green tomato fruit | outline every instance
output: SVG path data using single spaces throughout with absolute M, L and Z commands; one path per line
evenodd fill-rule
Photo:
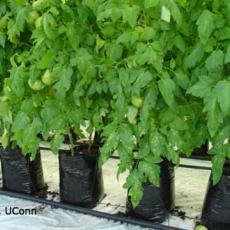
M 41 16 L 39 17 L 35 20 L 35 26 L 36 28 L 40 28 L 42 25 L 42 17 Z
M 195 230 L 208 230 L 207 227 L 206 227 L 202 225 L 197 225 L 199 226 L 196 226 Z
M 39 17 L 39 13 L 38 15 L 37 11 L 34 10 L 29 13 L 28 21 L 30 24 L 34 24 Z
M 137 124 L 137 120 L 135 119 L 131 121 L 129 121 L 130 124 L 135 125 Z
M 133 97 L 132 99 L 132 103 L 135 107 L 140 108 L 141 108 L 143 104 L 143 100 L 139 97 Z
M 5 16 L 1 18 L 0 21 L 0 30 L 5 29 L 7 26 L 8 22 L 8 18 L 9 17 Z
M 44 8 L 44 7 L 46 4 L 47 3 L 43 0 L 37 0 L 33 2 L 32 7 L 32 8 L 36 9 L 40 9 L 39 10 Z
M 43 89 L 44 88 L 44 84 L 39 80 L 38 80 L 33 83 L 31 82 L 33 81 L 29 80 L 28 83 L 31 89 L 36 90 L 34 91 L 39 91 Z
M 48 70 L 46 70 L 42 77 L 42 81 L 46 86 L 50 86 L 51 85 L 53 81 L 52 80 L 51 72 Z

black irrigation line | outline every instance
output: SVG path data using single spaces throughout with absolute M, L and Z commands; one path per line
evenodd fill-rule
M 186 168 L 194 169 L 203 170 L 211 171 L 213 169 L 211 167 L 203 166 L 188 165 L 184 164 L 180 164 L 179 167 Z
M 184 168 L 196 169 L 201 170 L 206 170 L 211 171 L 212 169 L 211 167 L 203 166 L 199 166 L 184 164 L 179 164 L 179 167 Z M 113 159 L 118 160 L 121 158 L 118 156 L 111 156 L 110 158 Z M 40 149 L 45 150 L 51 151 L 50 150 L 50 148 L 46 147 L 40 147 Z M 199 160 L 209 160 L 207 159 L 197 158 L 195 157 L 190 159 Z M 186 159 L 188 158 L 183 158 Z
M 30 195 L 22 194 L 5 190 L 1 189 L 0 190 L 0 195 L 3 195 L 15 198 L 17 198 L 34 202 L 42 204 L 48 205 L 55 208 L 61 208 L 63 209 L 73 211 L 82 214 L 90 215 L 96 217 L 106 219 L 112 221 L 123 223 L 140 226 L 146 228 L 148 228 L 158 230 L 184 230 L 178 228 L 166 226 L 161 224 L 155 223 L 148 221 L 141 220 L 123 216 L 101 212 L 86 208 L 71 205 L 53 201 L 42 198 L 35 197 Z

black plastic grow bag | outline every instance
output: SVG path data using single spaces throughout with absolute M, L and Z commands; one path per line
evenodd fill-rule
M 202 219 L 202 224 L 203 224 L 208 227 L 209 230 L 229 230 L 230 228 L 230 164 L 228 163 L 229 164 L 225 164 L 224 172 L 222 177 L 220 181 L 217 185 L 213 186 L 212 183 L 212 176 L 210 176 L 208 188 L 203 207 L 202 216 L 201 221 Z
M 198 148 L 194 149 L 193 153 L 192 151 L 192 156 L 195 157 L 209 157 L 208 153 L 208 149 L 209 145 L 208 141 L 207 141 Z
M 0 154 L 2 170 L 3 178 L 3 189 L 4 189 L 27 194 L 34 194 L 46 188 L 44 181 L 42 166 L 40 152 L 38 152 L 35 159 L 31 160 L 29 156 L 23 156 L 19 147 L 14 148 L 10 147 L 6 148 L 0 147 Z
M 145 183 L 143 186 L 143 196 L 139 204 L 138 204 L 134 209 L 130 201 L 130 199 L 128 196 L 126 207 L 126 214 L 138 218 L 139 218 L 156 222 L 163 222 L 175 205 L 175 195 L 174 172 L 174 168 L 169 162 L 165 161 L 161 163 L 160 180 L 160 187 L 157 187 L 149 183 Z
M 98 202 L 102 199 L 104 190 L 103 183 L 102 171 L 98 165 L 99 147 L 91 147 L 91 151 L 88 150 L 88 145 L 84 144 L 80 144 L 74 148 L 73 155 L 70 150 L 59 150 L 59 159 L 60 181 L 60 197 L 62 202 L 73 204 L 84 207 L 92 208 L 96 206 Z

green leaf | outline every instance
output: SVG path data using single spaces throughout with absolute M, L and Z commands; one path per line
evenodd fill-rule
M 16 43 L 18 37 L 23 30 L 27 19 L 27 17 L 29 13 L 29 9 L 26 7 L 22 7 L 18 9 L 15 21 L 11 20 L 9 21 L 8 28 L 8 32 L 9 40 L 14 43 Z
M 176 117 L 170 125 L 173 129 L 180 131 L 186 130 L 188 129 L 188 125 L 184 119 L 180 117 Z
M 174 40 L 174 44 L 180 51 L 184 53 L 186 49 L 185 41 L 184 40 L 182 36 L 178 35 L 177 35 Z
M 22 31 L 24 27 L 25 22 L 26 22 L 29 11 L 30 10 L 26 7 L 22 7 L 24 8 L 20 8 L 17 12 L 16 20 L 16 24 L 19 30 Z
M 47 69 L 55 60 L 56 54 L 53 50 L 49 50 L 49 51 L 45 53 L 43 57 L 42 56 L 41 60 L 38 61 L 37 66 L 38 69 Z
M 207 76 L 202 76 L 198 79 L 200 80 L 192 86 L 192 87 L 187 90 L 187 93 L 192 95 L 195 96 L 203 98 L 208 94 L 209 94 L 211 90 L 212 80 L 212 79 Z
M 165 151 L 166 153 L 165 142 L 166 141 L 165 138 L 157 131 L 152 131 L 150 134 L 150 143 L 151 151 L 154 155 L 161 156 Z
M 120 174 L 125 172 L 127 170 L 133 167 L 133 162 L 132 153 L 131 155 L 124 146 L 125 145 L 120 144 L 117 149 L 118 155 L 119 153 L 120 161 L 118 165 L 119 167 L 117 174 L 117 178 L 118 178 Z
M 56 84 L 55 83 L 54 87 L 56 90 L 57 91 L 56 94 L 58 98 L 64 98 L 68 90 L 70 89 L 71 85 L 71 80 L 73 73 L 73 71 L 71 67 L 67 67 L 63 68 L 61 72 L 59 77 L 60 77 Z
M 54 40 L 56 36 L 54 29 L 55 20 L 51 14 L 49 13 L 45 13 L 43 16 L 42 20 L 44 31 L 46 35 L 49 38 L 47 39 Z
M 123 144 L 124 148 L 130 153 L 132 153 L 134 147 L 133 134 L 131 129 L 130 126 L 126 125 L 121 125 L 123 126 L 119 127 L 118 132 L 120 140 L 120 143 Z
M 168 4 L 170 8 L 173 19 L 175 20 L 179 27 L 182 23 L 182 15 L 178 6 L 178 2 L 177 4 L 176 1 L 172 0 L 169 0 L 168 3 Z
M 227 51 L 225 57 L 225 64 L 226 64 L 230 63 L 230 43 L 227 48 Z
M 158 83 L 158 85 L 160 92 L 162 95 L 165 101 L 169 107 L 173 108 L 175 104 L 174 95 L 176 88 L 176 86 L 173 80 L 169 78 L 165 78 L 161 79 Z
M 214 90 L 214 93 L 216 93 L 218 102 L 220 103 L 220 107 L 223 112 L 227 112 L 228 110 L 230 113 L 230 81 L 224 80 L 222 80 L 217 83 Z
M 208 122 L 207 127 L 212 138 L 216 133 L 217 132 L 220 125 L 223 121 L 222 115 L 220 110 L 219 108 L 217 96 L 214 94 L 212 94 L 208 97 L 207 95 L 206 104 L 205 102 L 204 112 L 207 112 L 207 116 Z
M 59 149 L 61 146 L 64 140 L 64 136 L 59 134 L 56 134 L 50 143 L 50 147 L 52 152 L 56 154 L 58 153 Z
M 186 69 L 187 68 L 191 68 L 197 65 L 202 59 L 204 55 L 204 52 L 201 44 L 199 42 L 193 49 L 191 53 L 186 57 L 184 61 Z
M 204 10 L 198 19 L 196 25 L 197 23 L 198 28 L 199 36 L 202 43 L 206 43 L 208 39 L 211 35 L 214 29 L 214 26 L 213 13 L 208 10 Z
M 74 50 L 78 50 L 77 49 L 79 46 L 80 41 L 79 40 L 79 36 L 74 25 L 69 25 L 65 28 L 66 30 L 66 34 L 69 40 L 69 42 L 71 46 Z
M 138 33 L 135 34 L 129 31 L 126 31 L 120 35 L 117 39 L 117 43 L 127 44 L 131 43 L 132 39 L 134 39 L 134 42 L 137 41 L 137 40 L 139 37 Z
M 140 34 L 140 39 L 143 41 L 148 41 L 152 39 L 154 39 L 154 38 L 156 35 L 156 33 L 154 29 L 150 27 L 144 27 L 141 33 Z
M 13 68 L 11 71 L 12 84 L 11 87 L 12 92 L 18 97 L 21 98 L 24 96 L 25 92 L 25 77 L 28 75 L 25 72 L 23 67 L 19 67 L 17 68 Z
M 149 180 L 153 185 L 158 187 L 160 186 L 160 182 L 159 178 L 160 174 L 160 168 L 159 164 L 153 164 L 150 162 L 145 161 L 141 161 L 138 165 L 138 170 L 142 173 L 146 175 Z
M 133 85 L 133 89 L 132 87 L 133 94 L 139 95 L 141 89 L 147 87 L 153 79 L 153 76 L 151 72 L 147 71 L 145 72 L 141 72 L 137 78 L 134 84 Z
M 215 35 L 217 39 L 222 41 L 225 40 L 230 39 L 230 27 L 225 27 L 223 28 L 222 28 L 215 33 Z
M 122 10 L 118 8 L 112 8 L 111 11 L 111 18 L 113 22 L 114 23 L 118 21 L 122 16 Z
M 21 112 L 19 113 L 18 113 L 14 119 L 13 126 L 12 125 L 12 130 L 13 132 L 17 132 L 19 130 L 24 130 L 25 128 L 26 127 L 27 127 L 30 122 L 30 119 L 25 113 Z
M 223 68 L 224 62 L 224 53 L 220 50 L 215 50 L 217 51 L 213 51 L 209 57 L 207 59 L 205 63 L 206 67 L 209 72 L 221 72 Z
M 145 0 L 144 2 L 144 6 L 145 8 L 149 8 L 157 6 L 159 4 L 160 0 Z
M 6 35 L 2 34 L 0 34 L 0 46 L 3 48 L 5 48 L 6 40 Z
M 215 155 L 212 161 L 212 173 L 213 185 L 216 185 L 220 180 L 222 176 L 224 163 L 225 161 L 225 157 L 223 153 L 222 155 L 219 151 L 217 154 L 218 155 Z
M 180 71 L 178 71 L 174 74 L 176 74 L 175 76 L 175 80 L 178 86 L 179 85 L 182 89 L 186 89 L 185 90 L 189 87 L 190 83 L 190 79 L 189 79 L 188 75 Z
M 115 131 L 117 130 L 113 130 L 109 135 L 103 146 L 100 149 L 100 153 L 99 164 L 102 166 L 113 153 L 116 149 L 118 147 L 119 141 L 119 137 L 117 132 Z
M 132 28 L 136 26 L 137 21 L 140 10 L 140 9 L 137 5 L 133 5 L 131 6 L 126 6 L 124 9 L 123 13 L 123 17 L 124 21 L 127 21 Z
M 148 130 L 147 129 L 149 125 L 148 120 L 149 122 L 149 117 L 151 113 L 151 109 L 155 108 L 157 102 L 158 90 L 156 87 L 151 87 L 153 88 L 149 88 L 148 92 L 146 94 L 144 101 L 144 103 L 141 109 L 140 110 L 140 116 L 139 116 L 141 124 L 144 128 L 144 129 Z
M 129 191 L 129 195 L 131 195 L 131 201 L 134 208 L 137 206 L 141 199 L 143 195 L 143 189 L 141 185 L 136 183 L 137 184 L 133 184 L 133 185 Z
M 140 178 L 137 171 L 135 170 L 133 171 L 132 171 L 126 179 L 126 182 L 123 187 L 127 189 L 128 189 L 129 193 L 128 195 L 131 196 L 131 200 L 133 207 L 136 207 L 140 201 L 143 195 L 143 189 L 142 184 L 140 180 Z
M 178 166 L 180 162 L 180 158 L 179 153 L 174 150 L 171 146 L 168 146 L 166 156 L 169 161 Z
M 107 44 L 105 47 L 107 56 L 111 58 L 113 60 L 117 60 L 121 58 L 122 56 L 123 51 L 123 47 L 119 44 Z
M 128 121 L 132 124 L 134 124 L 136 121 L 136 117 L 138 113 L 138 109 L 137 108 L 133 106 L 129 106 L 128 109 L 127 118 L 128 116 Z

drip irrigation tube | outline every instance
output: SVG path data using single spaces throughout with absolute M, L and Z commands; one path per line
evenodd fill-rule
M 142 227 L 147 228 L 158 230 L 184 230 L 178 228 L 166 226 L 148 221 L 146 221 L 135 219 L 129 217 L 125 217 L 106 213 L 97 211 L 90 209 L 71 205 L 57 202 L 49 200 L 42 198 L 35 197 L 28 195 L 17 193 L 12 192 L 1 189 L 0 190 L 0 195 L 3 195 L 12 197 L 26 200 L 51 206 L 51 207 L 60 208 L 76 212 L 82 214 L 90 215 L 96 217 L 127 224 L 133 225 L 137 225 Z
M 213 169 L 211 167 L 203 166 L 188 165 L 184 164 L 180 164 L 179 167 L 186 168 L 194 169 L 205 170 L 211 171 Z
M 179 164 L 179 167 L 186 168 L 195 169 L 202 170 L 206 170 L 211 171 L 212 169 L 211 167 L 203 166 L 198 166 L 186 164 Z M 198 160 L 202 160 L 211 161 L 207 159 L 203 159 L 196 157 L 190 159 Z M 111 156 L 110 158 L 113 159 L 118 160 L 121 158 L 118 156 Z M 50 151 L 50 148 L 46 147 L 40 147 L 41 150 L 45 150 Z M 188 158 L 183 158 L 186 159 Z

